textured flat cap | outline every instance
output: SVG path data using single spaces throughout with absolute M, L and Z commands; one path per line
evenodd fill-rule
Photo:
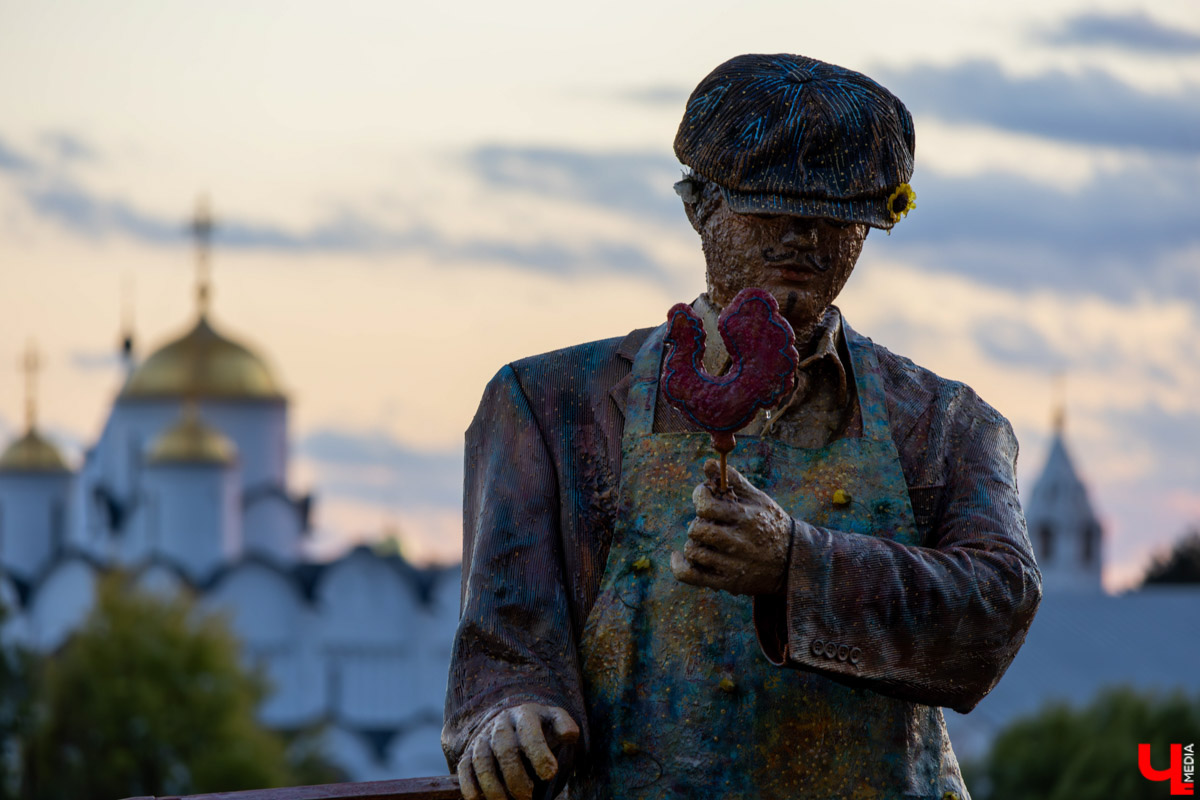
M 679 161 L 721 186 L 732 209 L 740 213 L 768 213 L 830 218 L 888 229 L 913 205 L 908 181 L 912 175 L 915 137 L 911 115 L 899 99 L 866 75 L 801 55 L 740 55 L 715 68 L 692 93 L 673 145 Z

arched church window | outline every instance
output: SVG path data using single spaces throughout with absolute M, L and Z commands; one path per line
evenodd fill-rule
M 1053 532 L 1050 525 L 1046 523 L 1042 523 L 1038 529 L 1038 547 L 1040 558 L 1044 561 L 1049 562 L 1053 557 Z

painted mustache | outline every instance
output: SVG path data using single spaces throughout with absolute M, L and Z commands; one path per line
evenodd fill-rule
M 827 272 L 832 264 L 819 259 L 811 252 L 790 249 L 779 251 L 772 248 L 762 250 L 762 256 L 765 261 L 774 265 L 807 265 L 819 272 Z

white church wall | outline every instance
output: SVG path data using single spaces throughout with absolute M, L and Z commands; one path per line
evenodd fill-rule
M 28 614 L 31 631 L 31 645 L 43 652 L 52 652 L 62 645 L 70 634 L 81 625 L 95 604 L 98 577 L 94 567 L 88 562 L 79 558 L 67 558 L 55 564 L 46 575 L 38 587 Z
M 243 528 L 243 545 L 246 553 L 261 555 L 283 564 L 293 564 L 299 559 L 302 525 L 298 510 L 292 502 L 277 491 L 256 494 L 245 501 Z
M 437 699 L 439 705 L 437 713 L 440 720 L 445 695 L 451 654 L 459 616 L 460 590 L 460 572 L 455 570 L 439 575 L 431 593 L 430 603 L 419 618 L 421 647 L 416 656 L 421 663 L 418 674 L 423 684 L 422 692 L 426 696 Z
M 177 422 L 182 409 L 181 398 L 157 400 L 119 400 L 114 406 L 97 443 L 81 470 L 79 487 L 72 504 L 76 512 L 72 540 L 90 552 L 99 552 L 102 532 L 107 531 L 102 512 L 94 497 L 94 490 L 101 485 L 123 503 L 131 501 L 139 492 L 146 469 L 145 453 L 150 444 L 170 426 Z M 241 490 L 271 487 L 287 490 L 287 405 L 280 401 L 205 401 L 200 404 L 200 417 L 234 442 L 238 453 Z
M 146 469 L 143 481 L 146 506 L 143 521 L 146 536 L 153 553 L 180 566 L 195 581 L 203 580 L 222 564 L 237 558 L 241 550 L 241 520 L 236 469 L 218 464 L 172 464 L 152 464 Z
M 302 598 L 294 581 L 274 567 L 255 560 L 249 560 L 232 567 L 201 600 L 203 608 L 227 615 L 236 636 L 242 641 L 246 663 L 263 669 L 272 691 L 259 713 L 264 722 L 275 727 L 297 727 L 320 719 L 327 709 L 326 682 L 318 645 L 319 624 L 315 615 Z
M 323 642 L 327 647 L 370 644 L 400 649 L 411 644 L 417 633 L 414 623 L 420 610 L 414 589 L 410 583 L 392 564 L 365 548 L 359 548 L 326 568 L 318 583 L 316 597 L 323 624 Z
M 45 473 L 39 472 L 0 472 L 0 566 L 28 579 L 35 577 L 47 566 L 54 555 L 68 541 L 69 507 L 71 496 L 72 474 L 68 472 Z
M 365 781 L 386 780 L 396 777 L 389 766 L 379 758 L 374 749 L 362 734 L 341 726 L 332 726 L 325 731 L 322 744 L 325 755 L 337 766 L 347 773 L 354 781 Z
M 180 400 L 169 399 L 150 401 L 118 401 L 114 406 L 87 466 L 86 476 L 90 484 L 102 484 L 122 499 L 130 497 L 137 491 L 145 464 L 145 451 L 152 441 L 178 420 L 181 408 Z
M 146 464 L 145 450 L 159 435 L 178 420 L 181 407 L 179 400 L 126 401 L 114 404 L 100 437 L 93 448 L 87 453 L 77 479 L 71 505 L 71 525 L 70 540 L 75 547 L 102 560 L 117 558 L 122 564 L 135 564 L 147 556 L 144 528 L 135 527 L 134 517 L 144 512 L 145 501 L 141 495 L 142 481 Z M 113 539 L 104 502 L 97 495 L 98 490 L 110 496 L 122 509 L 125 520 L 117 537 Z
M 427 723 L 416 726 L 391 740 L 387 749 L 387 764 L 394 778 L 426 777 L 450 774 L 440 743 L 441 723 Z
M 233 441 L 238 450 L 243 491 L 251 492 L 262 487 L 287 488 L 287 406 L 283 401 L 255 400 L 221 401 L 206 400 L 200 403 L 201 417 Z
M 317 604 L 321 620 L 323 653 L 331 687 L 331 710 L 336 719 L 353 726 L 374 727 L 401 722 L 438 704 L 424 692 L 429 677 L 423 672 L 427 665 L 417 655 L 427 645 L 419 640 L 421 612 L 412 586 L 393 565 L 364 549 L 359 549 L 328 568 L 317 587 Z

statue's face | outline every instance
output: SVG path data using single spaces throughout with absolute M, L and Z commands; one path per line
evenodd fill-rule
M 758 287 L 770 291 L 803 342 L 818 323 L 825 309 L 839 293 L 851 274 L 863 246 L 867 231 L 867 225 L 781 215 L 741 214 L 731 211 L 720 191 L 704 201 L 717 204 L 697 224 L 707 265 L 708 294 L 714 302 L 724 308 L 745 287 Z

